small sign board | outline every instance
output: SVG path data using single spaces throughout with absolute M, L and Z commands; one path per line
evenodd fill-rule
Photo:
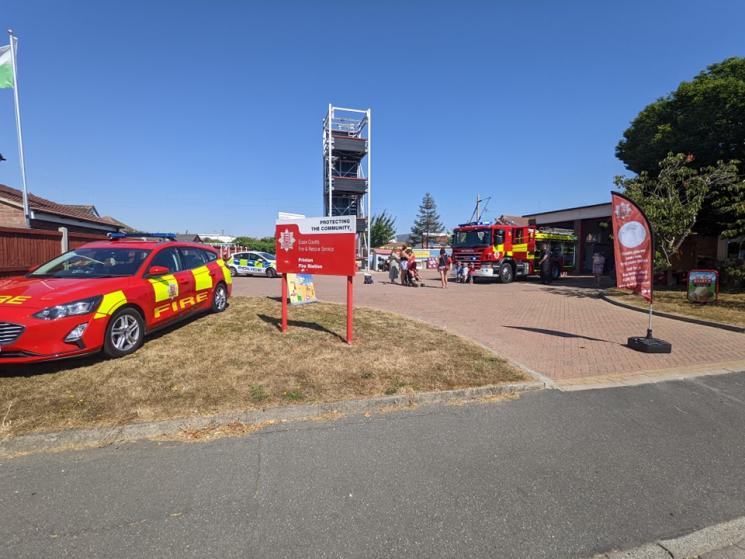
M 690 270 L 688 277 L 688 300 L 697 303 L 708 303 L 715 302 L 718 297 L 719 282 L 718 279 L 718 271 L 712 270 L 696 269 L 698 270 Z
M 297 305 L 316 302 L 316 299 L 312 275 L 308 274 L 287 274 L 287 278 L 290 304 Z
M 337 216 L 333 217 L 314 217 L 298 219 L 277 219 L 275 233 L 277 265 L 277 272 L 284 273 L 353 276 L 356 272 L 356 224 L 354 216 Z

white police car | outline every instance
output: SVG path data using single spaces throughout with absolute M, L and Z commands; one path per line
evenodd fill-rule
M 225 262 L 232 276 L 257 275 L 263 275 L 270 278 L 274 278 L 280 276 L 276 270 L 276 257 L 274 254 L 257 251 L 248 251 L 234 254 Z

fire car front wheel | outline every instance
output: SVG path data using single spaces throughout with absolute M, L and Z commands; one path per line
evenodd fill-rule
M 227 290 L 224 284 L 220 283 L 215 288 L 213 294 L 212 307 L 212 311 L 217 313 L 224 311 L 227 306 Z
M 103 350 L 106 355 L 113 358 L 121 357 L 133 353 L 142 345 L 144 337 L 144 322 L 139 312 L 132 308 L 125 308 L 116 312 L 109 322 L 106 332 L 106 337 Z

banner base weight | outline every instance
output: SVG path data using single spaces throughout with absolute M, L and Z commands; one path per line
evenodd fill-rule
M 627 346 L 634 350 L 646 353 L 671 353 L 671 345 L 669 342 L 659 339 L 651 337 L 643 337 L 629 337 L 627 341 Z

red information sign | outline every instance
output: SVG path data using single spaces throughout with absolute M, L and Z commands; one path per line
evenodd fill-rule
M 277 271 L 281 273 L 290 273 L 350 276 L 356 274 L 356 225 L 354 216 L 339 216 L 337 217 L 322 217 L 282 220 L 277 221 L 275 233 L 276 245 Z
M 353 278 L 356 271 L 356 218 L 352 216 L 338 216 L 277 220 L 275 232 L 277 271 L 283 274 L 282 281 L 282 333 L 287 331 L 288 317 L 287 302 L 288 290 L 287 273 L 347 276 L 347 343 L 352 343 L 353 335 Z
M 652 298 L 653 242 L 651 228 L 646 217 L 636 204 L 621 194 L 612 191 L 612 220 L 613 224 L 617 287 L 630 289 L 651 302 Z

